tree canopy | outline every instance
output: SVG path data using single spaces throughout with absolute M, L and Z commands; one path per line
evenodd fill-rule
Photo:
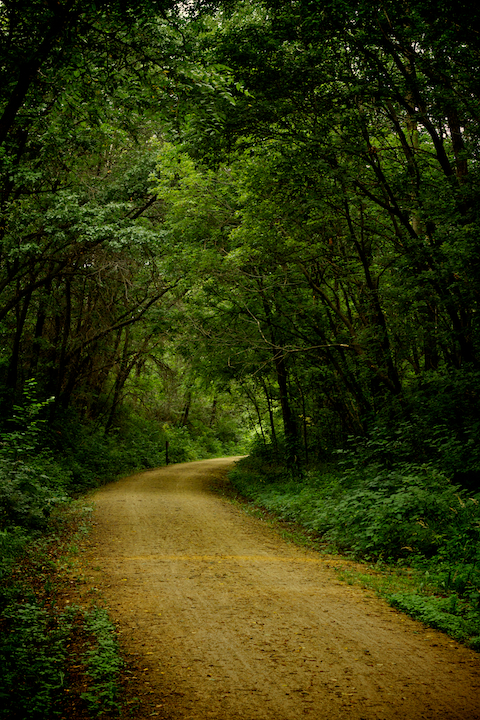
M 1 244 L 0 313 L 2 394 L 6 420 L 30 378 L 35 378 L 43 397 L 53 396 L 51 418 L 70 409 L 110 431 L 119 423 L 126 402 L 139 408 L 138 382 L 157 376 L 160 397 L 179 367 L 177 422 L 188 422 L 193 385 L 214 405 L 221 393 L 236 397 L 265 441 L 286 442 L 293 458 L 322 459 L 353 435 L 366 435 L 375 427 L 409 422 L 423 438 L 445 432 L 456 447 L 478 433 L 479 269 L 478 233 L 479 48 L 475 10 L 463 3 L 403 2 L 259 2 L 253 3 L 98 2 L 89 4 L 68 0 L 58 3 L 3 3 L 0 8 L 1 56 Z M 411 453 L 427 458 L 430 450 L 412 439 Z M 473 469 L 479 461 L 472 452 L 462 462 Z M 461 461 L 443 459 L 451 473 Z

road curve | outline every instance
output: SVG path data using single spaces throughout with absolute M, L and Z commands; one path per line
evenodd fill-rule
M 138 474 L 108 485 L 94 494 L 95 511 L 93 531 L 85 554 L 93 584 L 100 590 L 119 629 L 122 645 L 135 661 L 136 671 L 130 676 L 140 700 L 134 718 L 157 716 L 166 720 L 296 720 L 305 717 L 315 720 L 480 720 L 480 664 L 478 654 L 400 614 L 366 591 L 339 583 L 327 559 L 283 541 L 274 531 L 209 490 L 212 481 L 225 475 L 235 457 L 174 465 Z

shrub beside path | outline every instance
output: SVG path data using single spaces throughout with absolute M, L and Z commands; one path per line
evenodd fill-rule
M 480 720 L 480 656 L 445 636 L 410 619 L 362 589 L 340 583 L 325 557 L 285 542 L 271 528 L 210 491 L 209 486 L 224 475 L 236 458 L 224 458 L 169 466 L 122 479 L 95 492 L 94 528 L 85 551 L 89 577 L 102 594 L 119 631 L 120 642 L 133 663 L 129 672 L 131 716 L 138 719 L 155 716 L 169 720 L 297 720 L 303 716 L 315 720 Z

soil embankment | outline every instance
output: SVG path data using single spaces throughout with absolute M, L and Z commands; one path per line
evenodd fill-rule
M 213 480 L 224 473 L 234 459 L 219 459 L 171 466 L 125 478 L 95 493 L 95 524 L 86 554 L 90 573 L 105 599 L 120 632 L 121 642 L 138 667 L 130 680 L 142 701 L 132 716 L 138 718 L 156 716 L 170 720 L 297 720 L 305 716 L 314 720 L 392 720 L 480 720 L 480 658 L 476 653 L 400 614 L 365 591 L 339 583 L 324 557 L 286 543 L 266 526 L 208 490 Z

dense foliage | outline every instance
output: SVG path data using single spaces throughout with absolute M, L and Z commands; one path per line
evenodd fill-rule
M 41 414 L 51 430 L 41 440 L 58 456 L 68 456 L 68 472 L 73 471 L 72 490 L 86 487 L 97 477 L 130 467 L 160 464 L 167 439 L 170 443 L 170 460 L 193 459 L 200 454 L 222 453 L 241 439 L 229 397 L 210 377 L 203 379 L 193 369 L 188 353 L 176 352 L 187 331 L 182 322 L 182 298 L 192 283 L 192 269 L 178 262 L 176 247 L 165 235 L 163 203 L 156 198 L 150 176 L 155 167 L 158 138 L 177 134 L 181 114 L 199 102 L 207 115 L 217 90 L 221 97 L 228 95 L 221 72 L 203 70 L 196 60 L 193 7 L 189 16 L 170 2 L 118 3 L 110 0 L 89 4 L 67 0 L 61 3 L 3 2 L 0 8 L 1 57 L 0 110 L 0 398 L 2 405 L 0 428 L 10 444 L 17 430 L 16 408 L 22 407 L 30 383 L 35 382 L 38 402 L 49 399 Z M 118 436 L 131 451 L 131 458 L 120 458 Z M 13 471 L 22 483 L 23 460 Z
M 416 447 L 409 446 L 417 462 L 428 457 L 440 434 L 456 456 L 441 458 L 448 473 L 478 471 L 474 437 L 478 437 L 478 174 L 476 165 L 479 132 L 478 41 L 468 11 L 460 5 L 453 10 L 428 3 L 315 3 L 301 2 L 242 5 L 223 15 L 205 43 L 212 58 L 228 65 L 239 83 L 234 104 L 225 104 L 222 132 L 211 132 L 200 146 L 186 131 L 183 145 L 159 154 L 159 195 L 167 204 L 166 226 L 174 236 L 210 243 L 210 269 L 202 290 L 206 310 L 207 344 L 215 339 L 223 350 L 221 369 L 240 379 L 253 401 L 263 431 L 276 444 L 279 425 L 290 443 L 308 458 L 322 458 L 351 435 L 366 435 L 378 423 L 394 428 L 406 420 L 418 426 Z M 165 183 L 175 162 L 175 182 Z
M 0 332 L 2 339 L 0 374 L 5 423 L 31 377 L 37 380 L 40 398 L 54 397 L 47 412 L 51 423 L 99 427 L 107 434 L 125 430 L 125 419 L 140 418 L 180 427 L 196 425 L 231 444 L 240 437 L 231 408 L 242 405 L 242 421 L 279 447 L 285 438 L 290 459 L 323 460 L 350 435 L 367 436 L 377 424 L 393 429 L 405 421 L 418 428 L 408 450 L 411 461 L 438 460 L 443 471 L 473 482 L 478 470 L 478 239 L 478 43 L 470 9 L 423 2 L 275 2 L 178 5 L 167 1 L 120 4 L 107 0 L 89 5 L 66 0 L 58 5 L 5 3 L 1 7 L 2 57 L 2 120 Z

